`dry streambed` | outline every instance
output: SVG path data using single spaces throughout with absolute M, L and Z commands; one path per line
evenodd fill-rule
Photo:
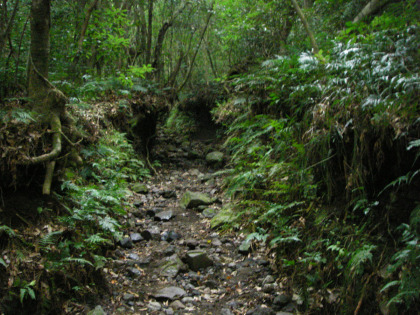
M 133 198 L 133 209 L 126 217 L 127 228 L 125 235 L 118 248 L 111 255 L 112 259 L 105 270 L 111 292 L 91 314 L 265 314 L 291 314 L 295 309 L 295 303 L 287 293 L 271 271 L 262 246 L 251 251 L 247 246 L 243 246 L 243 235 L 221 233 L 210 228 L 210 219 L 227 203 L 220 189 L 222 180 L 221 176 L 213 176 L 204 160 L 199 158 L 206 149 L 200 141 L 188 145 L 166 146 L 161 150 L 161 154 L 167 161 L 158 174 L 146 184 L 133 187 L 137 192 Z

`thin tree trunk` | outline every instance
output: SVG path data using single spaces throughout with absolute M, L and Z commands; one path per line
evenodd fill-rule
M 362 10 L 358 15 L 354 18 L 353 23 L 357 23 L 359 22 L 367 16 L 375 12 L 381 7 L 386 4 L 390 0 L 371 0 Z
M 291 0 L 292 3 L 296 11 L 299 16 L 306 31 L 310 39 L 313 50 L 313 51 L 316 55 L 319 51 L 319 49 L 314 36 L 305 17 L 305 16 L 296 0 Z
M 86 33 L 89 23 L 91 15 L 93 11 L 96 7 L 98 2 L 98 0 L 93 0 L 86 13 L 86 16 L 83 24 L 78 42 L 78 51 L 79 53 L 82 49 L 83 43 Z
M 146 58 L 146 64 L 150 64 L 151 60 L 152 41 L 153 23 L 153 1 L 155 0 L 149 0 L 148 13 L 148 20 L 147 39 Z
M 210 6 L 210 9 L 206 19 L 205 26 L 203 30 L 197 47 L 195 51 L 188 70 L 185 78 L 182 84 L 178 87 L 177 92 L 177 93 L 181 91 L 184 87 L 188 81 L 192 72 L 192 71 L 195 61 L 197 55 L 204 37 L 210 22 L 211 18 L 213 15 L 213 8 L 215 1 L 213 1 Z
M 2 54 L 2 52 L 7 39 L 8 38 L 13 26 L 16 14 L 18 9 L 19 3 L 20 0 L 16 0 L 14 8 L 11 16 L 9 20 L 4 28 L 4 30 L 0 35 L 0 57 Z M 4 15 L 3 19 L 5 23 L 7 18 L 6 12 L 7 8 L 6 6 L 6 2 L 5 1 L 3 5 L 4 7 Z

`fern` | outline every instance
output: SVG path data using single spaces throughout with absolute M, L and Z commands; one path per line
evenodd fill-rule
M 373 251 L 378 247 L 374 245 L 365 244 L 361 249 L 357 249 L 354 253 L 352 253 L 350 260 L 347 266 L 351 276 L 357 275 L 358 276 L 362 275 L 364 271 L 365 265 L 368 262 L 372 262 L 372 258 L 373 256 L 372 251 Z

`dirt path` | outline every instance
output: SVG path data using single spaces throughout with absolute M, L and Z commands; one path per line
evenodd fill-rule
M 183 142 L 170 139 L 161 139 L 157 149 L 162 165 L 157 175 L 147 183 L 148 192 L 134 194 L 133 203 L 137 206 L 126 218 L 130 228 L 125 231 L 125 238 L 120 246 L 112 254 L 112 260 L 105 272 L 112 295 L 100 304 L 107 314 L 286 314 L 294 308 L 287 295 L 282 294 L 280 286 L 272 274 L 262 249 L 256 249 L 251 254 L 239 253 L 238 248 L 242 241 L 242 237 L 232 234 L 222 234 L 210 228 L 211 210 L 185 209 L 180 206 L 180 200 L 186 191 L 203 192 L 218 201 L 207 207 L 218 211 L 226 202 L 220 188 L 223 178 L 207 176 L 213 171 L 206 166 L 203 158 L 208 151 L 216 149 L 214 144 L 205 145 L 203 141 Z

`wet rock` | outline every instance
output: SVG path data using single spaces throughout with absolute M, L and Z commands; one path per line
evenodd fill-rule
M 226 224 L 233 222 L 236 217 L 236 215 L 233 211 L 231 207 L 232 206 L 227 205 L 218 212 L 213 218 L 210 223 L 211 228 L 214 229 L 218 228 Z
M 88 314 L 85 315 L 106 315 L 105 310 L 104 312 L 103 308 L 99 305 L 95 307 L 96 308 L 86 313 Z
M 161 236 L 161 240 L 164 241 L 171 242 L 175 240 L 180 239 L 182 236 L 178 233 L 174 231 L 164 231 Z
M 186 295 L 186 291 L 181 288 L 173 286 L 169 286 L 171 287 L 166 287 L 160 290 L 154 294 L 154 297 L 159 300 L 175 300 L 183 297 Z
M 185 306 L 181 301 L 177 300 L 175 301 L 173 301 L 170 305 L 172 309 L 176 310 L 185 309 Z
M 183 196 L 180 202 L 181 207 L 186 208 L 195 208 L 201 205 L 209 205 L 213 203 L 214 203 L 214 199 L 211 198 L 207 195 L 199 192 L 195 192 L 187 191 Z
M 173 190 L 165 190 L 160 193 L 163 198 L 167 199 L 172 198 L 176 198 L 177 196 L 175 191 Z
M 196 271 L 200 270 L 213 265 L 213 261 L 209 259 L 205 251 L 197 250 L 193 250 L 195 251 L 188 251 L 185 257 L 185 261 L 191 269 L 191 270 Z
M 148 310 L 151 311 L 160 311 L 162 308 L 161 304 L 159 302 L 151 301 L 150 301 L 147 306 Z
M 146 240 L 160 240 L 160 229 L 157 227 L 152 227 L 148 229 L 141 232 L 142 237 Z
M 216 209 L 210 208 L 206 208 L 202 213 L 205 218 L 207 218 L 211 219 L 216 216 L 216 215 L 218 211 Z
M 185 265 L 178 256 L 178 255 L 175 254 L 167 258 L 164 262 L 160 268 L 160 274 L 163 276 L 169 277 L 173 278 L 176 277 L 181 270 L 185 270 L 187 269 Z
M 206 155 L 206 161 L 208 165 L 220 167 L 223 165 L 224 155 L 222 152 L 218 151 L 213 151 L 215 152 L 211 152 Z
M 249 252 L 250 254 L 251 248 L 251 242 L 250 242 L 246 240 L 242 242 L 238 249 L 238 251 L 240 254 L 247 255 Z
M 121 247 L 124 248 L 129 249 L 133 248 L 133 243 L 130 237 L 125 237 L 121 239 L 120 242 L 119 241 Z
M 140 233 L 131 233 L 130 236 L 131 241 L 134 243 L 140 242 L 140 241 L 144 240 Z
M 146 184 L 140 183 L 135 183 L 131 186 L 131 190 L 135 192 L 136 193 L 147 194 L 149 191 L 149 189 Z
M 165 210 L 167 211 L 162 211 L 156 214 L 155 215 L 154 217 L 155 221 L 168 221 L 174 217 L 173 211 L 171 210 Z

